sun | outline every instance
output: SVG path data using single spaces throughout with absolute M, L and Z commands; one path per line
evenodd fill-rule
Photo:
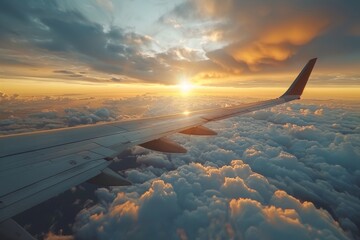
M 180 90 L 183 94 L 186 94 L 190 92 L 193 88 L 193 86 L 190 81 L 186 79 L 182 79 L 178 86 L 179 86 Z
M 183 82 L 180 84 L 181 90 L 183 93 L 188 93 L 191 89 L 191 84 L 188 82 Z

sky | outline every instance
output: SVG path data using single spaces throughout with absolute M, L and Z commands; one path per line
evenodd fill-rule
M 0 0 L 0 136 L 12 134 L 150 117 L 202 109 L 224 107 L 280 96 L 310 58 L 318 57 L 316 65 L 301 100 L 205 125 L 219 134 L 213 137 L 199 137 L 176 134 L 169 137 L 189 151 L 185 154 L 164 154 L 136 146 L 119 155 L 111 167 L 134 184 L 126 187 L 101 188 L 86 182 L 14 217 L 17 222 L 38 239 L 57 240 L 88 239 L 246 239 L 345 239 L 360 240 L 360 73 L 360 28 L 359 1 L 321 0 L 268 1 L 204 0 L 124 0 L 120 1 L 100 0 L 76 1 Z
M 33 95 L 50 94 L 54 95 L 82 93 L 100 95 L 105 93 L 109 95 L 144 92 L 161 93 L 177 93 L 176 87 L 183 82 L 191 84 L 196 91 L 202 94 L 209 92 L 227 92 L 232 89 L 269 88 L 284 88 L 288 86 L 308 60 L 318 56 L 318 61 L 309 86 L 315 92 L 309 96 L 314 97 L 322 89 L 326 89 L 337 97 L 359 98 L 360 78 L 358 68 L 360 61 L 360 32 L 359 1 L 353 0 L 346 1 L 330 0 L 309 1 L 261 0 L 254 1 L 178 0 L 173 1 L 153 0 L 146 1 L 134 0 L 117 1 L 105 0 L 73 1 L 39 1 L 1 0 L 0 5 L 0 67 L 1 91 L 7 94 Z

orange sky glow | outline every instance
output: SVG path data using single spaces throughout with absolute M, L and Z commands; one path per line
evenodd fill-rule
M 33 19 L 33 21 L 22 22 L 14 16 L 6 13 L 3 17 L 9 25 L 0 26 L 3 34 L 0 40 L 0 92 L 23 96 L 46 95 L 81 94 L 96 96 L 125 96 L 143 93 L 155 94 L 208 95 L 271 97 L 276 97 L 288 87 L 307 61 L 316 56 L 318 60 L 304 95 L 305 98 L 339 98 L 356 99 L 360 98 L 360 77 L 358 69 L 360 62 L 360 38 L 358 21 L 354 20 L 348 5 L 339 3 L 324 6 L 319 3 L 298 6 L 297 3 L 286 2 L 277 7 L 267 2 L 260 4 L 231 1 L 222 2 L 213 0 L 205 1 L 201 0 L 177 1 L 157 5 L 146 3 L 146 7 L 140 6 L 138 1 L 128 2 L 113 2 L 110 7 L 100 0 L 84 4 L 76 4 L 70 1 L 58 2 L 52 5 L 44 3 L 26 9 L 18 6 L 17 10 L 27 19 Z M 185 85 L 181 83 L 184 76 L 189 83 L 185 94 L 181 89 Z M 35 8 L 47 10 L 40 14 Z
M 206 95 L 217 96 L 240 97 L 265 98 L 275 98 L 281 95 L 286 89 L 286 87 L 273 87 L 269 86 L 263 87 L 213 87 L 209 86 L 193 85 L 189 91 L 184 92 L 181 85 L 173 85 L 167 86 L 156 84 L 116 84 L 112 83 L 104 84 L 82 84 L 58 82 L 22 81 L 10 81 L 2 85 L 2 91 L 9 95 L 18 94 L 23 97 L 36 96 L 48 96 L 79 95 L 99 97 L 126 97 L 145 94 L 152 95 L 162 95 L 191 96 L 202 96 Z M 360 100 L 360 87 L 343 87 L 339 86 L 335 87 L 310 87 L 306 88 L 302 98 L 311 99 L 343 99 Z M 290 86 L 291 81 L 287 82 Z

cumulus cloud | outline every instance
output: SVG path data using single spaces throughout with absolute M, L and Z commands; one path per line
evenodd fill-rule
M 8 134 L 26 132 L 38 130 L 54 129 L 85 124 L 94 124 L 103 121 L 112 121 L 123 118 L 118 108 L 116 108 L 110 104 L 106 106 L 106 103 L 100 107 L 84 107 L 75 105 L 79 102 L 87 103 L 90 99 L 92 105 L 102 101 L 100 100 L 85 98 L 75 96 L 69 97 L 51 97 L 47 96 L 43 97 L 19 97 L 16 95 L 9 96 L 3 93 L 1 100 L 2 103 L 0 107 L 0 134 Z
M 147 182 L 140 186 L 120 191 L 116 190 L 117 194 L 107 193 L 113 197 L 109 208 L 104 206 L 97 206 L 83 211 L 77 216 L 76 237 L 82 239 L 90 238 L 105 239 L 112 237 L 124 237 L 134 239 L 140 239 L 146 237 L 161 239 L 177 239 L 183 237 L 190 239 L 236 238 L 257 239 L 267 236 L 271 239 L 276 239 L 288 236 L 298 236 L 298 239 L 311 239 L 315 238 L 328 239 L 334 238 L 341 239 L 347 239 L 346 234 L 325 210 L 318 209 L 310 202 L 302 202 L 290 196 L 284 191 L 278 190 L 266 180 L 263 176 L 253 172 L 248 165 L 239 160 L 233 160 L 229 164 L 221 167 L 211 166 L 195 163 L 181 166 L 175 171 L 165 173 L 158 179 Z
M 49 233 L 45 235 L 44 239 L 47 240 L 74 240 L 74 237 L 73 236 L 57 235 L 51 232 L 49 232 Z
M 163 239 L 208 239 L 212 238 L 229 239 L 258 239 L 266 236 L 270 239 L 297 237 L 301 239 L 358 239 L 360 212 L 359 192 L 360 174 L 359 167 L 360 151 L 360 131 L 358 125 L 359 114 L 357 110 L 357 104 L 343 101 L 308 101 L 304 100 L 252 113 L 239 117 L 212 123 L 207 126 L 218 132 L 218 136 L 209 138 L 188 136 L 178 134 L 171 137 L 189 150 L 187 154 L 177 155 L 162 154 L 137 147 L 131 149 L 131 157 L 119 156 L 120 161 L 115 164 L 125 164 L 121 171 L 134 185 L 127 187 L 117 187 L 110 189 L 101 188 L 96 191 L 98 202 L 93 206 L 86 206 L 77 216 L 73 229 L 75 237 L 81 239 L 108 239 L 112 237 L 124 237 L 138 239 L 145 236 Z M 79 119 L 98 118 L 105 121 L 153 116 L 176 112 L 182 112 L 184 108 L 195 109 L 231 105 L 245 100 L 237 99 L 215 98 L 211 101 L 203 96 L 189 100 L 172 97 L 156 97 L 145 95 L 129 98 L 97 100 L 96 107 L 69 108 L 65 111 L 46 107 L 43 102 L 52 104 L 53 98 L 34 99 L 33 104 L 38 107 L 35 112 L 24 116 L 19 115 L 4 119 L 0 122 L 2 133 L 11 126 L 11 132 L 19 130 L 24 131 L 24 126 L 32 126 L 38 129 L 46 129 L 47 125 L 21 125 L 21 121 L 60 121 L 61 126 L 67 126 L 69 119 L 75 116 Z M 13 106 L 13 114 L 17 115 L 25 100 L 18 96 L 10 101 L 7 96 L 6 101 Z M 139 106 L 133 113 L 127 110 Z M 74 100 L 63 100 L 64 105 Z M 38 111 L 41 106 L 48 110 Z M 18 121 L 16 126 L 12 121 Z
M 209 124 L 220 134 L 215 138 L 200 138 L 175 135 L 174 139 L 188 148 L 189 154 L 169 156 L 137 148 L 133 152 L 139 165 L 134 169 L 125 170 L 125 174 L 136 184 L 129 187 L 119 187 L 101 192 L 100 203 L 79 213 L 74 228 L 75 236 L 80 239 L 94 238 L 101 239 L 124 236 L 134 239 L 146 237 L 165 239 L 210 239 L 214 238 L 227 239 L 260 239 L 266 237 L 270 239 L 283 239 L 287 238 L 304 239 L 358 239 L 360 203 L 358 198 L 360 173 L 359 168 L 359 131 L 356 126 L 359 115 L 353 108 L 346 110 L 340 107 L 342 103 L 307 102 L 287 104 L 267 110 L 258 111 L 249 115 Z M 339 127 L 332 127 L 335 118 Z

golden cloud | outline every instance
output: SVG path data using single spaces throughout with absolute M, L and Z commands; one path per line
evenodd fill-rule
M 255 39 L 244 43 L 240 42 L 232 45 L 226 49 L 227 53 L 231 55 L 236 60 L 246 62 L 249 66 L 251 70 L 257 70 L 257 64 L 272 61 L 284 61 L 296 53 L 297 47 L 308 43 L 322 33 L 327 27 L 329 22 L 327 18 L 323 16 L 309 16 L 303 17 L 304 16 L 276 24 L 261 32 L 259 34 Z
M 111 214 L 112 216 L 117 215 L 118 215 L 121 217 L 125 216 L 129 216 L 133 218 L 133 219 L 137 219 L 139 208 L 139 206 L 135 204 L 136 203 L 130 201 L 126 201 L 125 203 L 117 205 L 112 209 Z

